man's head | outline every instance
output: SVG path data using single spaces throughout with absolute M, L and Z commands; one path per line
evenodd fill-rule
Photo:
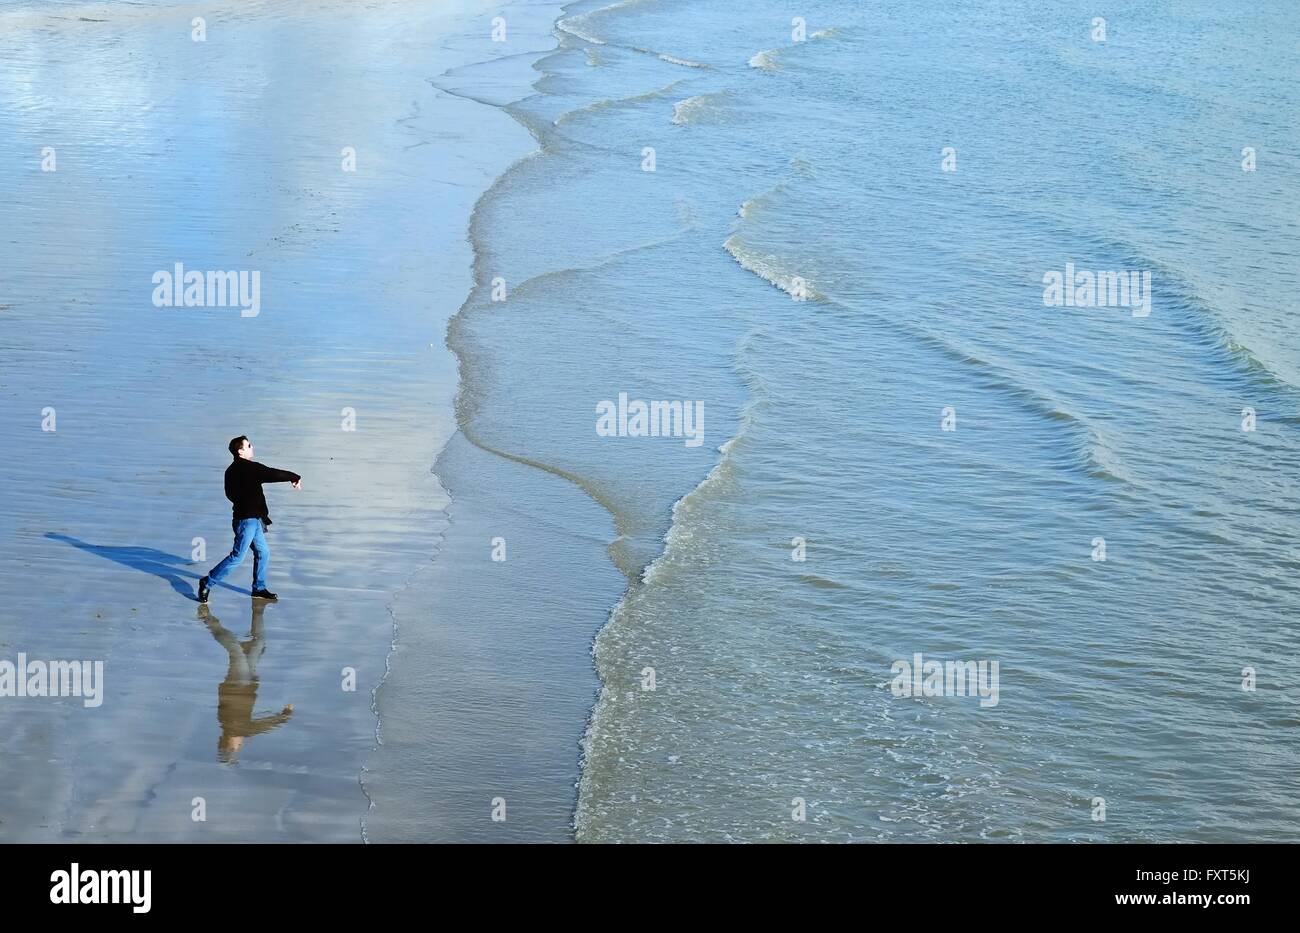
M 246 436 L 240 436 L 231 440 L 228 446 L 229 450 L 233 457 L 245 459 L 252 459 L 253 455 L 253 446 Z

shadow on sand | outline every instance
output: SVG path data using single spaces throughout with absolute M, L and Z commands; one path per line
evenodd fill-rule
M 185 558 L 147 547 L 94 545 L 71 536 L 49 532 L 44 537 L 60 541 L 127 567 L 157 576 L 167 581 L 175 592 L 192 600 L 197 600 L 196 586 L 189 581 L 197 581 L 202 574 L 190 570 L 191 562 Z M 252 592 L 223 582 L 217 585 L 247 595 Z

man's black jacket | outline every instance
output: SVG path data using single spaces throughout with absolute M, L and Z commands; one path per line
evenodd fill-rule
M 224 473 L 225 495 L 233 503 L 232 516 L 235 521 L 252 518 L 261 518 L 264 527 L 271 524 L 266 501 L 261 487 L 263 483 L 286 482 L 298 482 L 301 477 L 296 473 L 271 468 L 255 461 L 236 457 Z

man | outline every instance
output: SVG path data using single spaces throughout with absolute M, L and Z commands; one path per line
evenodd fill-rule
M 265 537 L 265 530 L 271 523 L 261 485 L 270 482 L 290 482 L 295 490 L 301 489 L 301 478 L 297 473 L 269 468 L 253 460 L 253 446 L 245 435 L 231 440 L 228 446 L 234 460 L 224 473 L 225 496 L 232 502 L 234 542 L 231 552 L 199 582 L 198 602 L 206 605 L 210 589 L 240 564 L 251 546 L 254 553 L 253 597 L 273 601 L 279 597 L 266 589 L 266 573 L 269 560 L 269 549 Z

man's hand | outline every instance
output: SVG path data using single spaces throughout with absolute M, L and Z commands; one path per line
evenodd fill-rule
M 291 483 L 293 489 L 297 490 L 301 490 L 301 480 L 298 480 Z

